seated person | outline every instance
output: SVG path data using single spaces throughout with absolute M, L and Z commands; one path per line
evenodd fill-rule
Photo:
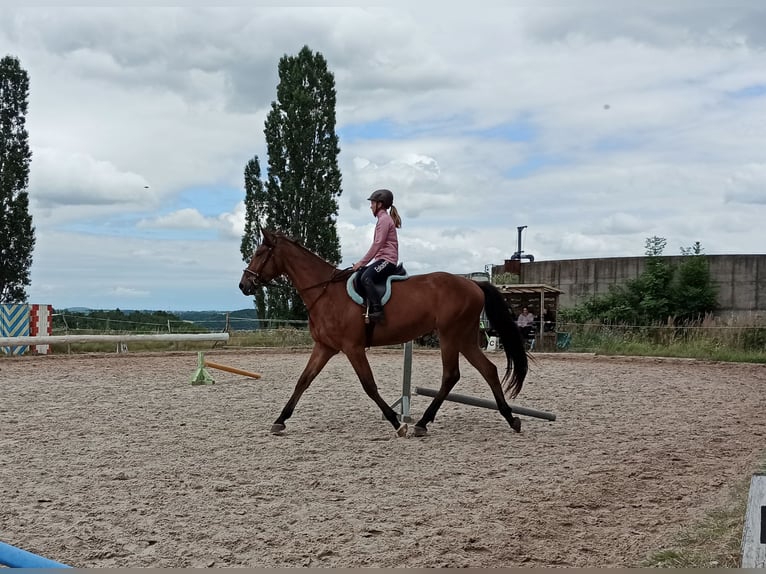
M 543 328 L 545 332 L 553 332 L 556 328 L 556 324 L 555 313 L 551 307 L 547 307 L 543 317 L 543 321 L 544 325 Z
M 525 339 L 532 339 L 535 335 L 535 316 L 529 312 L 527 306 L 523 307 L 521 312 L 516 320 L 517 324 L 520 328 Z

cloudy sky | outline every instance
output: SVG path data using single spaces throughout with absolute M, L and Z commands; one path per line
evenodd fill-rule
M 183 310 L 234 310 L 252 305 L 237 289 L 243 263 L 238 249 L 243 229 L 243 169 L 256 153 L 266 170 L 264 120 L 276 93 L 278 60 L 307 46 L 323 54 L 335 76 L 343 185 L 338 220 L 344 267 L 356 261 L 370 244 L 374 222 L 365 199 L 374 188 L 390 187 L 402 219 L 399 254 L 411 274 L 440 270 L 463 273 L 502 263 L 517 250 L 517 226 L 525 225 L 522 250 L 540 260 L 643 255 L 646 237 L 666 237 L 668 256 L 699 240 L 709 255 L 766 252 L 766 5 L 761 0 L 724 2 L 584 1 L 574 2 L 378 2 L 375 6 L 252 5 L 147 7 L 141 5 L 61 7 L 51 3 L 0 7 L 0 54 L 17 56 L 30 77 L 28 125 L 33 156 L 29 190 L 37 240 L 29 301 L 63 307 Z

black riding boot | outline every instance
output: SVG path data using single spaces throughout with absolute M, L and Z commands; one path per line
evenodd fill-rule
M 380 300 L 380 297 L 375 286 L 372 282 L 366 281 L 365 284 L 365 288 L 369 309 L 368 317 L 370 322 L 382 322 L 384 316 L 383 307 Z
M 379 304 L 370 303 L 368 318 L 369 318 L 370 322 L 377 323 L 383 321 L 384 317 L 383 307 Z

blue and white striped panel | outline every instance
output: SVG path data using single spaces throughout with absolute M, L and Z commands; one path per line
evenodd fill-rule
M 2 304 L 0 307 L 0 334 L 5 337 L 29 336 L 30 320 L 29 306 L 25 304 Z M 12 347 L 6 346 L 1 348 L 4 354 L 22 355 L 27 352 L 29 346 L 16 346 Z

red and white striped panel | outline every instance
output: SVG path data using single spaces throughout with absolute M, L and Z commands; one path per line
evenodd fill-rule
M 52 335 L 52 305 L 30 305 L 30 336 L 37 336 Z M 50 351 L 50 345 L 34 345 L 34 351 L 38 354 L 48 354 Z

